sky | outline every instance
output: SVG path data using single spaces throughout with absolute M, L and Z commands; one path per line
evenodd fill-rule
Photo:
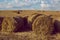
M 60 11 L 60 0 L 0 0 L 0 10 L 51 10 L 56 11 L 54 10 L 59 11 Z

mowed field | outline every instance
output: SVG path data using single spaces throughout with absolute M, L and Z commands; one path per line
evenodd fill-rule
M 55 20 L 59 20 L 60 22 L 60 11 L 46 11 L 34 10 L 22 10 L 18 11 L 20 12 L 19 14 L 17 10 L 14 10 L 16 11 L 10 10 L 3 11 L 5 10 L 1 11 L 0 12 L 0 17 L 14 17 L 18 16 L 23 17 L 29 16 L 33 14 L 37 14 L 35 13 L 39 14 L 52 15 L 51 17 Z M 10 33 L 1 34 L 0 32 L 0 40 L 40 40 L 38 36 L 32 31 L 28 31 L 30 32 L 24 32 L 14 33 L 8 34 Z M 49 40 L 60 40 L 60 33 L 56 33 L 58 34 L 55 34 L 49 37 Z
M 35 13 L 48 15 L 52 15 L 53 18 L 55 18 L 58 17 L 56 18 L 60 17 L 60 11 L 46 11 L 34 10 L 20 10 L 20 14 L 16 13 L 19 11 L 15 10 L 2 10 L 4 11 L 0 11 L 0 16 L 10 17 L 19 16 L 23 17 L 28 16 Z

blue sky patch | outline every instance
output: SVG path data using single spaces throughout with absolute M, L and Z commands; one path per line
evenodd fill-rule
M 0 0 L 0 10 L 26 10 L 24 9 L 29 10 L 56 10 L 60 11 L 60 0 Z

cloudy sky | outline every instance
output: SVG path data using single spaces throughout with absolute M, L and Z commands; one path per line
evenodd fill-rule
M 0 0 L 0 10 L 56 10 L 60 11 L 60 0 Z

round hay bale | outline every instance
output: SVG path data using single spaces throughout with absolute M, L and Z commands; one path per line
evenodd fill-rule
M 33 14 L 29 16 L 28 17 L 28 23 L 32 23 L 35 19 L 37 17 L 41 15 L 42 15 L 44 14 L 40 14 L 34 13 L 36 14 Z
M 53 22 L 52 18 L 49 17 L 51 16 L 41 15 L 37 17 L 36 17 L 32 24 L 32 30 L 37 34 L 45 35 L 48 34 L 52 33 L 53 29 Z
M 28 21 L 29 27 L 32 27 L 32 24 L 36 18 L 37 17 L 43 14 L 39 14 L 35 13 L 36 14 L 33 14 L 29 16 L 28 17 Z M 32 28 L 32 30 L 33 30 L 33 29 Z
M 6 17 L 3 19 L 2 26 L 2 30 L 0 31 L 5 32 L 13 32 L 14 28 L 15 30 L 15 24 L 14 26 L 15 19 L 14 21 L 13 17 Z

